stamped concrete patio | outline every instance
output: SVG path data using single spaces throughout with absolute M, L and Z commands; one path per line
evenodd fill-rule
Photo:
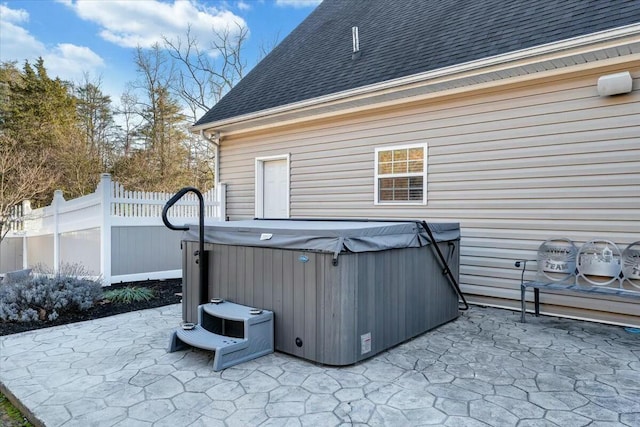
M 640 425 L 640 335 L 630 333 L 619 327 L 542 316 L 525 324 L 518 323 L 519 313 L 490 308 L 473 307 L 457 320 L 357 365 L 340 368 L 321 366 L 278 353 L 219 372 L 211 371 L 211 354 L 201 351 L 166 353 L 169 331 L 180 322 L 180 307 L 176 305 L 0 338 L 0 380 L 2 387 L 21 402 L 36 422 L 48 426 L 312 426 L 330 425 L 563 426 Z

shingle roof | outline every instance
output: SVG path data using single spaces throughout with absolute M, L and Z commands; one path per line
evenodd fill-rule
M 467 62 L 640 22 L 640 0 L 331 0 L 324 0 L 307 18 L 210 110 L 195 125 L 200 125 L 397 78 Z M 361 57 L 352 60 L 352 26 L 359 26 Z

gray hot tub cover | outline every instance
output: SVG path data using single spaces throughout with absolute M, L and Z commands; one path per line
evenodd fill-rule
M 419 247 L 429 245 L 429 239 L 425 230 L 416 221 L 396 222 L 345 221 L 245 220 L 243 221 L 220 222 L 205 227 L 205 242 L 229 245 L 276 248 L 282 249 L 303 250 L 332 253 L 336 256 L 343 252 L 361 252 L 380 251 L 397 248 Z M 453 241 L 460 238 L 459 223 L 428 223 L 436 242 Z M 189 230 L 184 232 L 183 241 L 198 241 L 198 225 L 190 225 Z

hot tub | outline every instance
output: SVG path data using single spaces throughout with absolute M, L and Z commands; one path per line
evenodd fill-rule
M 208 295 L 201 297 L 199 289 L 199 266 L 197 262 L 198 229 L 195 225 L 183 234 L 183 321 L 197 323 L 197 308 L 201 301 L 218 298 L 245 305 L 269 310 L 274 312 L 275 349 L 315 362 L 331 365 L 348 365 L 367 358 L 458 317 L 458 296 L 431 244 L 428 235 L 418 222 L 408 221 L 250 220 L 244 221 L 222 222 L 205 228 L 205 251 L 204 264 L 208 271 Z M 429 227 L 457 282 L 459 272 L 459 225 L 455 223 L 430 223 Z

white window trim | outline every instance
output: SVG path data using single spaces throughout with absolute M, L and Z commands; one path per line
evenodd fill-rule
M 398 206 L 406 206 L 427 205 L 427 191 L 428 185 L 427 181 L 428 161 L 428 143 L 419 143 L 421 144 L 416 144 L 393 146 L 388 146 L 375 148 L 374 171 L 374 205 L 389 206 L 389 205 Z M 423 176 L 423 197 L 421 201 L 379 201 L 379 193 L 378 182 L 380 177 L 378 173 L 378 153 L 381 151 L 391 151 L 401 149 L 410 149 L 412 148 L 423 148 L 423 170 L 422 174 L 391 174 L 383 175 L 383 177 L 388 177 L 419 176 Z
M 290 153 L 285 154 L 255 158 L 255 186 L 254 213 L 256 218 L 264 218 L 264 202 L 263 204 L 264 196 L 264 184 L 263 180 L 264 174 L 264 163 L 268 161 L 279 160 L 286 160 L 287 173 L 286 192 L 286 217 L 290 218 Z

